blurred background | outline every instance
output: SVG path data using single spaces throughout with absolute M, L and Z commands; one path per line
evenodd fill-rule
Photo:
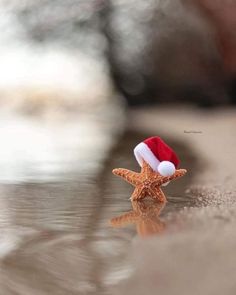
M 194 294 L 200 290 L 202 294 L 236 294 L 233 276 L 235 272 L 231 255 L 236 244 L 231 231 L 236 224 L 235 214 L 217 205 L 233 208 L 235 192 L 234 175 L 235 146 L 236 60 L 236 1 L 232 0 L 128 0 L 23 0 L 0 0 L 0 165 L 1 169 L 0 178 L 0 295 L 89 294 L 144 294 L 142 290 L 150 290 L 149 294 L 156 294 L 157 287 L 165 294 Z M 181 166 L 190 170 L 185 178 L 165 188 L 170 200 L 163 210 L 142 206 L 137 210 L 147 216 L 151 211 L 151 218 L 140 225 L 146 235 L 163 232 L 170 227 L 169 233 L 160 240 L 151 240 L 147 244 L 137 237 L 135 226 L 114 230 L 109 224 L 109 219 L 133 209 L 128 199 L 132 190 L 129 186 L 111 175 L 112 168 L 119 166 L 137 170 L 138 166 L 133 156 L 133 147 L 150 135 L 160 135 L 174 148 L 182 161 Z M 169 259 L 173 255 L 172 247 L 181 240 L 178 232 L 184 228 L 185 243 L 172 259 L 180 265 L 182 276 L 177 271 Z M 211 230 L 217 228 L 222 233 L 222 224 L 215 223 L 215 219 L 223 221 L 230 220 L 229 236 L 225 237 Z M 189 251 L 200 239 L 206 248 L 194 248 L 196 262 L 188 266 Z M 208 227 L 211 235 L 208 241 L 202 234 L 198 217 L 205 216 L 204 231 Z M 186 283 L 186 277 L 191 281 L 193 277 L 202 280 L 202 275 L 205 279 L 197 290 L 193 290 L 191 284 Z M 221 256 L 212 253 L 229 254 L 224 262 L 218 261 L 222 268 L 218 269 L 212 262 Z M 232 273 L 223 282 L 220 278 L 222 270 Z M 149 255 L 140 260 L 144 252 L 153 253 L 151 261 Z M 153 214 L 162 215 L 162 221 L 152 218 Z M 162 255 L 158 256 L 154 249 L 159 249 Z M 212 285 L 212 277 L 218 282 Z M 214 210 L 205 212 L 205 207 Z M 230 239 L 227 246 L 223 241 Z M 200 211 L 190 211 L 194 207 Z M 225 183 L 229 189 L 224 191 Z
M 107 145 L 124 126 L 126 108 L 148 105 L 173 104 L 191 104 L 198 107 L 211 108 L 221 105 L 233 105 L 235 101 L 235 84 L 236 62 L 235 58 L 236 40 L 235 1 L 228 0 L 223 6 L 222 1 L 214 2 L 209 0 L 155 1 L 100 1 L 54 1 L 0 1 L 1 15 L 0 61 L 1 125 L 2 146 L 0 164 L 4 167 L 1 178 L 7 179 L 24 177 L 38 181 L 46 176 L 57 178 L 65 172 L 67 177 L 73 169 L 77 171 L 77 164 L 73 165 L 76 156 L 80 162 L 89 161 L 84 169 L 93 164 L 88 149 L 93 149 L 93 135 L 96 135 L 97 151 L 96 156 L 104 153 L 103 140 Z M 78 152 L 83 146 L 84 142 L 88 143 L 85 149 Z

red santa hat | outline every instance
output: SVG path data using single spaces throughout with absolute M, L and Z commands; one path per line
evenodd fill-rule
M 137 145 L 134 149 L 134 154 L 140 166 L 142 166 L 143 160 L 149 164 L 153 170 L 159 173 L 164 176 L 169 176 L 175 173 L 175 169 L 179 166 L 179 160 L 177 156 L 173 150 L 159 137 L 150 137 Z

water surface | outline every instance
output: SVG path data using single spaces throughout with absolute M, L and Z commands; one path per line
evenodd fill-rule
M 191 174 L 164 188 L 169 200 L 163 209 L 155 212 L 155 204 L 144 208 L 144 213 L 141 217 L 141 222 L 137 227 L 137 222 L 129 222 L 119 227 L 112 227 L 110 219 L 132 211 L 132 205 L 129 199 L 132 187 L 111 173 L 112 168 L 120 166 L 135 170 L 139 169 L 132 154 L 133 146 L 149 134 L 126 133 L 118 139 L 117 143 L 100 166 L 100 172 L 96 174 L 82 171 L 75 177 L 54 182 L 50 181 L 37 183 L 28 181 L 15 183 L 1 184 L 0 199 L 1 212 L 0 223 L 2 232 L 0 246 L 1 267 L 2 279 L 1 286 L 2 294 L 92 294 L 108 294 L 109 290 L 131 275 L 134 267 L 129 257 L 130 248 L 134 239 L 148 237 L 147 231 L 153 234 L 163 234 L 168 224 L 168 215 L 192 204 L 190 199 L 185 196 L 184 192 L 187 181 L 191 182 Z M 188 161 L 197 163 L 193 155 L 187 153 L 182 167 L 188 168 Z M 177 152 L 184 153 L 186 148 L 179 143 L 171 142 L 177 148 Z M 75 162 L 75 166 L 80 164 Z

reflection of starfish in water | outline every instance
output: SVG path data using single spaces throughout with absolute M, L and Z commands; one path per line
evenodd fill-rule
M 163 176 L 156 172 L 145 162 L 144 162 L 140 173 L 133 172 L 127 169 L 119 168 L 112 171 L 114 174 L 119 176 L 123 178 L 128 182 L 136 187 L 131 197 L 131 200 L 139 200 L 144 198 L 148 196 L 161 202 L 166 201 L 166 198 L 160 187 L 162 185 L 172 180 L 180 177 L 184 175 L 187 171 L 183 169 L 176 170 L 174 174 L 170 176 Z
M 128 212 L 118 217 L 115 217 L 110 220 L 111 225 L 114 227 L 119 227 L 124 226 L 128 224 L 136 224 L 137 233 L 142 237 L 149 236 L 155 234 L 161 233 L 165 228 L 165 224 L 161 221 L 159 217 L 160 213 L 165 206 L 165 203 L 161 202 L 154 201 L 150 202 L 140 201 L 132 201 L 133 211 Z

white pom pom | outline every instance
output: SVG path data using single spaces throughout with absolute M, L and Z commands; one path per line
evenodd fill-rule
M 157 169 L 159 173 L 163 176 L 170 176 L 174 174 L 175 172 L 175 167 L 173 163 L 168 161 L 163 161 L 158 165 L 158 169 Z

